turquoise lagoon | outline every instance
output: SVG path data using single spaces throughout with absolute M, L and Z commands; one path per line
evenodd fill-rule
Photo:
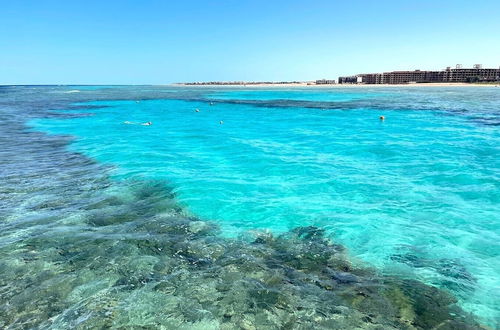
M 419 281 L 452 294 L 465 312 L 472 313 L 482 324 L 497 327 L 500 308 L 500 245 L 500 89 L 495 87 L 341 88 L 287 88 L 271 89 L 151 87 L 71 87 L 41 87 L 31 92 L 23 91 L 19 97 L 34 98 L 45 110 L 18 120 L 28 122 L 20 134 L 38 134 L 58 145 L 57 156 L 50 154 L 44 162 L 56 157 L 60 166 L 65 167 L 65 153 L 93 168 L 78 178 L 79 172 L 58 173 L 56 168 L 51 177 L 62 185 L 90 187 L 63 199 L 48 178 L 36 177 L 45 186 L 33 192 L 14 191 L 26 197 L 21 204 L 8 199 L 6 229 L 2 238 L 3 254 L 19 257 L 20 238 L 35 237 L 39 231 L 60 233 L 67 239 L 91 235 L 83 227 L 88 226 L 89 213 L 96 211 L 86 206 L 102 203 L 110 196 L 121 201 L 107 203 L 91 226 L 112 228 L 96 235 L 117 235 L 123 238 L 133 234 L 129 222 L 98 224 L 103 214 L 117 213 L 115 205 L 130 204 L 129 213 L 142 212 L 151 217 L 164 209 L 163 200 L 167 200 L 184 217 L 198 219 L 217 226 L 220 239 L 238 241 L 250 233 L 280 236 L 300 227 L 321 229 L 324 236 L 347 248 L 347 256 L 354 263 L 372 267 L 378 274 Z M 68 289 L 74 300 L 55 314 L 56 327 L 71 324 L 68 310 L 112 286 L 112 279 L 89 274 L 90 279 Z M 150 204 L 141 203 L 131 190 L 138 182 L 161 183 L 168 187 L 168 193 L 158 193 Z M 56 203 L 55 207 L 31 208 L 46 200 Z M 124 124 L 125 120 L 140 123 L 151 121 L 151 126 Z M 15 111 L 29 111 L 34 101 Z M 16 165 L 11 163 L 9 175 L 15 176 Z M 34 325 L 51 326 L 47 321 L 28 323 Z M 76 197 L 79 204 L 67 210 Z M 83 325 L 89 315 L 79 316 Z M 51 268 L 47 260 L 41 271 Z M 216 323 L 207 323 L 203 327 L 217 327 Z M 97 177 L 104 182 L 94 187 Z M 19 262 L 12 257 L 10 267 Z M 137 299 L 145 304 L 148 296 Z M 30 168 L 18 175 L 29 175 Z M 122 217 L 129 217 L 125 212 L 117 212 Z

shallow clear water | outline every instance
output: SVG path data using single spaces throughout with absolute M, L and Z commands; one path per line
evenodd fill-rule
M 11 293 L 23 305 L 20 295 L 45 272 L 55 272 L 69 292 L 58 292 L 66 303 L 55 307 L 41 326 L 65 326 L 79 324 L 95 317 L 86 301 L 100 295 L 127 310 L 135 294 L 143 306 L 132 310 L 125 321 L 123 313 L 110 307 L 108 318 L 117 313 L 113 326 L 143 324 L 156 303 L 178 305 L 146 287 L 164 280 L 152 279 L 141 273 L 156 274 L 158 264 L 173 262 L 160 256 L 137 252 L 137 243 L 116 247 L 112 242 L 160 240 L 162 230 L 147 228 L 147 224 L 159 222 L 156 217 L 198 219 L 215 224 L 221 229 L 207 242 L 204 236 L 200 246 L 218 245 L 214 253 L 240 241 L 236 251 L 247 251 L 248 232 L 267 230 L 275 236 L 292 232 L 298 227 L 318 228 L 324 236 L 346 247 L 349 260 L 375 270 L 379 276 L 422 281 L 452 294 L 464 310 L 472 313 L 483 323 L 495 327 L 500 309 L 499 219 L 500 183 L 500 89 L 495 87 L 471 88 L 411 88 L 243 89 L 73 86 L 69 87 L 12 87 L 1 90 L 2 111 L 12 119 L 2 124 L 2 172 L 3 216 L 1 241 L 5 283 L 18 279 L 26 286 Z M 119 283 L 126 285 L 140 273 L 145 289 L 113 295 L 108 291 Z M 214 312 L 205 306 L 193 319 L 207 327 L 220 327 Z M 80 266 L 96 261 L 96 270 L 84 275 L 78 267 L 71 271 L 77 277 L 68 279 L 70 261 L 75 257 Z M 188 324 L 186 319 L 171 314 L 163 324 L 169 327 Z M 108 265 L 119 265 L 129 273 L 105 276 Z M 111 249 L 113 258 L 104 265 L 95 260 Z M 184 278 L 183 297 L 187 299 L 193 284 Z M 70 313 L 85 305 L 86 316 L 70 317 Z M 260 323 L 244 317 L 228 324 Z M 208 271 L 188 269 L 190 278 Z M 150 127 L 123 122 L 154 122 Z M 26 275 L 17 274 L 28 266 L 33 270 Z M 16 324 L 5 305 L 2 311 Z M 96 251 L 83 251 L 86 243 Z M 95 243 L 96 236 L 107 243 Z M 52 281 L 59 278 L 46 275 Z

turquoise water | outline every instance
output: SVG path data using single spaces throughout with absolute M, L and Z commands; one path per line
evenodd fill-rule
M 220 225 L 220 236 L 232 240 L 253 231 L 267 231 L 277 236 L 308 225 L 324 230 L 325 236 L 346 247 L 348 256 L 357 263 L 373 266 L 380 274 L 419 281 L 440 288 L 456 297 L 461 308 L 472 313 L 485 324 L 495 327 L 499 318 L 500 274 L 499 252 L 500 228 L 500 89 L 492 87 L 448 88 L 216 89 L 154 88 L 154 97 L 144 91 L 151 87 L 138 87 L 107 96 L 106 89 L 67 87 L 65 96 L 89 93 L 69 100 L 66 106 L 48 106 L 52 117 L 38 116 L 28 121 L 29 131 L 70 138 L 65 150 L 88 158 L 105 169 L 110 181 L 102 189 L 107 196 L 118 196 L 132 203 L 132 194 L 122 186 L 130 182 L 166 182 L 183 215 Z M 63 220 L 72 223 L 85 216 L 79 210 Z M 151 121 L 151 126 L 123 124 L 127 121 L 141 123 Z M 83 112 L 94 115 L 79 116 Z

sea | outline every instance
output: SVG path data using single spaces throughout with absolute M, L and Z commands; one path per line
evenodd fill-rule
M 500 328 L 500 88 L 495 86 L 319 87 L 57 86 L 0 86 L 0 329 L 162 328 L 167 329 L 451 329 Z

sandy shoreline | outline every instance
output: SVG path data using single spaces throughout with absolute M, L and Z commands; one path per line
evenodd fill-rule
M 417 87 L 500 87 L 500 84 L 482 84 L 460 83 L 426 83 L 404 84 L 326 84 L 320 85 L 304 83 L 297 83 L 295 84 L 258 84 L 236 85 L 214 85 L 208 84 L 204 85 L 176 84 L 172 84 L 173 86 L 192 87 L 212 87 L 246 88 L 266 88 L 273 87 L 280 88 L 278 87 L 287 88 L 293 87 L 316 88 L 370 88 L 393 87 L 406 87 L 410 88 Z

